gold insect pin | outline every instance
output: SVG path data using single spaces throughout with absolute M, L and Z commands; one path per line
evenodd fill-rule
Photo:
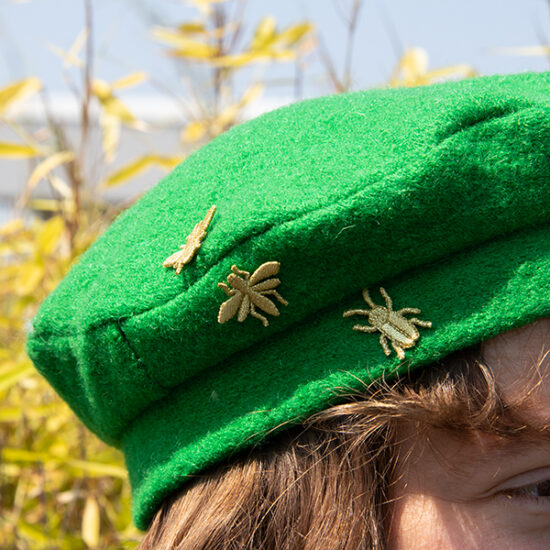
M 353 330 L 370 333 L 380 331 L 380 343 L 387 357 L 391 354 L 387 340 L 389 339 L 400 360 L 404 359 L 405 355 L 404 350 L 413 347 L 420 335 L 415 325 L 423 327 L 432 327 L 432 322 L 418 319 L 416 317 L 408 319 L 403 316 L 407 314 L 421 314 L 421 309 L 408 307 L 393 311 L 392 300 L 382 286 L 379 291 L 386 303 L 386 307 L 375 304 L 372 300 L 366 288 L 362 292 L 363 298 L 371 309 L 366 310 L 358 309 L 345 311 L 343 317 L 355 315 L 367 316 L 370 326 L 355 324 Z
M 217 284 L 230 298 L 221 304 L 218 315 L 218 322 L 222 324 L 237 315 L 238 322 L 243 322 L 249 314 L 258 319 L 267 327 L 269 323 L 265 316 L 258 313 L 257 308 L 270 315 L 279 316 L 280 312 L 274 303 L 267 296 L 272 296 L 285 306 L 289 303 L 274 289 L 280 284 L 280 280 L 274 277 L 280 271 L 280 263 L 276 261 L 271 261 L 262 264 L 252 273 L 238 269 L 234 264 L 231 269 L 232 273 L 228 275 L 227 280 L 230 286 L 222 282 Z
M 186 237 L 186 241 L 184 245 L 179 245 L 181 250 L 168 257 L 163 263 L 163 267 L 174 267 L 176 270 L 176 275 L 179 275 L 184 265 L 189 263 L 194 257 L 201 246 L 203 240 L 206 235 L 206 232 L 214 214 L 216 209 L 214 204 L 208 211 L 204 219 L 196 224 L 192 232 Z

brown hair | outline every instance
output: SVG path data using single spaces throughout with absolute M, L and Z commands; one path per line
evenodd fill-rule
M 359 394 L 349 394 L 346 402 L 315 414 L 300 426 L 287 430 L 265 445 L 234 457 L 226 463 L 196 478 L 193 483 L 164 501 L 138 550 L 260 549 L 265 550 L 333 550 L 362 549 L 383 550 L 386 546 L 388 524 L 389 490 L 395 478 L 399 461 L 397 427 L 400 422 L 412 422 L 420 433 L 428 427 L 449 430 L 464 438 L 479 430 L 503 438 L 526 435 L 529 429 L 513 408 L 502 402 L 492 374 L 480 361 L 480 347 L 476 346 L 450 355 L 442 361 L 401 377 L 390 385 L 384 379 L 372 384 Z

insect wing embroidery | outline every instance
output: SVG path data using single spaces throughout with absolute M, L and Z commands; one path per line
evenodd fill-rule
M 404 350 L 414 346 L 420 335 L 415 325 L 428 328 L 432 326 L 431 321 L 424 321 L 415 317 L 408 319 L 403 316 L 407 314 L 421 314 L 421 309 L 406 307 L 394 312 L 391 298 L 381 286 L 380 293 L 386 302 L 386 307 L 375 304 L 372 300 L 367 289 L 362 290 L 363 300 L 372 308 L 367 310 L 360 309 L 348 310 L 342 316 L 347 317 L 355 315 L 367 316 L 370 325 L 354 325 L 353 330 L 370 333 L 380 331 L 380 343 L 386 355 L 390 355 L 391 351 L 388 345 L 389 339 L 399 359 L 403 360 L 406 356 Z
M 217 284 L 230 298 L 221 304 L 218 315 L 218 321 L 221 325 L 237 315 L 237 320 L 242 323 L 250 315 L 260 320 L 266 328 L 269 324 L 267 318 L 256 310 L 258 309 L 272 316 L 279 316 L 280 313 L 275 303 L 266 296 L 272 296 L 285 306 L 289 304 L 275 289 L 280 283 L 280 279 L 273 277 L 278 274 L 280 269 L 280 262 L 270 261 L 259 266 L 252 275 L 246 271 L 238 269 L 234 264 L 231 269 L 232 273 L 227 278 L 228 284 L 221 282 Z
M 216 209 L 214 204 L 208 211 L 204 219 L 196 224 L 192 232 L 186 237 L 186 241 L 184 245 L 179 245 L 181 250 L 168 257 L 163 263 L 163 267 L 174 267 L 176 270 L 176 275 L 179 275 L 184 265 L 189 263 L 194 257 L 201 246 L 203 240 L 206 235 L 206 232 L 214 214 Z

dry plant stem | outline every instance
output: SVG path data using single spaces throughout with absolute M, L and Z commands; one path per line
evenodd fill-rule
M 319 53 L 327 71 L 330 80 L 336 92 L 340 93 L 344 91 L 341 83 L 338 77 L 332 60 L 329 54 L 324 41 L 320 35 L 319 38 Z
M 380 2 L 378 5 L 378 11 L 390 40 L 397 61 L 404 56 L 405 49 L 399 37 L 399 35 L 391 18 L 387 11 L 385 6 Z
M 220 102 L 221 90 L 223 83 L 224 73 L 224 69 L 216 66 L 214 69 L 214 117 L 217 117 L 220 107 Z M 213 20 L 214 28 L 224 28 L 226 21 L 226 16 L 224 8 L 221 6 L 215 6 L 213 9 Z M 224 33 L 220 33 L 217 40 L 218 50 L 218 55 L 225 55 L 224 48 Z
M 352 61 L 354 41 L 357 25 L 360 10 L 364 0 L 354 0 L 348 17 L 343 16 L 346 22 L 347 28 L 347 33 L 345 59 L 344 69 L 342 78 L 339 77 L 332 59 L 324 42 L 319 36 L 319 52 L 328 73 L 330 79 L 337 93 L 342 93 L 348 91 L 351 86 Z M 338 10 L 337 2 L 336 6 Z
M 86 39 L 85 56 L 83 75 L 84 79 L 83 86 L 83 97 L 81 107 L 81 138 L 77 165 L 74 166 L 77 176 L 73 181 L 73 189 L 75 205 L 75 220 L 77 220 L 80 209 L 80 189 L 82 182 L 82 175 L 85 169 L 86 156 L 86 152 L 88 144 L 90 125 L 90 103 L 92 91 L 91 86 L 91 77 L 93 69 L 93 17 L 91 0 L 84 0 L 85 24 L 87 35 Z M 71 233 L 71 244 L 74 238 L 74 233 Z
M 300 100 L 303 95 L 303 81 L 304 67 L 301 58 L 298 57 L 295 64 L 294 90 L 294 97 L 296 101 Z
M 240 0 L 239 4 L 240 8 L 237 14 L 233 19 L 236 23 L 235 29 L 230 40 L 227 50 L 232 53 L 235 49 L 242 32 L 242 26 L 240 22 L 243 20 L 244 14 L 247 4 L 247 0 Z
M 351 83 L 353 48 L 359 14 L 361 8 L 364 0 L 355 0 L 351 9 L 350 16 L 348 22 L 348 31 L 346 51 L 344 75 L 343 80 L 345 89 L 349 90 L 351 86 Z
M 43 91 L 41 96 L 48 126 L 55 138 L 56 148 L 57 151 L 62 151 L 73 150 L 72 146 L 67 138 L 62 126 L 56 121 L 52 115 L 46 91 Z M 71 189 L 73 190 L 79 186 L 76 171 L 76 166 L 74 160 L 65 164 L 64 168 L 71 185 Z M 76 233 L 75 220 L 68 220 L 65 218 L 69 230 L 71 246 L 73 241 L 74 235 Z M 57 193 L 54 188 L 50 185 L 52 191 Z
M 38 472 L 39 478 L 39 484 L 40 490 L 39 495 L 42 509 L 41 520 L 44 532 L 47 532 L 48 528 L 48 508 L 46 499 L 45 484 L 45 472 L 43 464 L 41 462 L 37 462 L 36 468 Z
M 149 84 L 163 94 L 170 97 L 181 107 L 184 118 L 191 119 L 192 117 L 192 112 L 187 104 L 185 103 L 180 95 L 174 92 L 174 90 L 169 86 L 165 84 L 160 80 L 151 75 L 150 74 L 149 80 Z

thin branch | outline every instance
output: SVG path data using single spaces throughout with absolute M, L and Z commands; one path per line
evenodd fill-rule
M 363 3 L 363 0 L 355 0 L 351 10 L 348 22 L 348 32 L 345 57 L 343 81 L 345 89 L 347 90 L 351 87 L 352 61 L 354 41 L 356 32 L 359 13 Z
M 237 46 L 238 40 L 240 38 L 243 29 L 242 22 L 244 19 L 244 14 L 247 4 L 247 0 L 240 0 L 239 3 L 240 8 L 234 20 L 236 22 L 236 26 L 231 38 L 227 49 L 228 53 L 232 53 Z
M 78 165 L 74 168 L 79 171 L 74 181 L 73 191 L 74 195 L 76 218 L 80 209 L 80 188 L 83 175 L 85 172 L 86 154 L 87 150 L 90 126 L 90 102 L 92 95 L 91 83 L 93 67 L 93 17 L 91 0 L 84 0 L 85 22 L 85 28 L 87 32 L 85 55 L 85 64 L 83 72 L 84 80 L 83 87 L 84 91 L 81 108 L 81 134 L 80 147 L 78 159 Z M 73 238 L 76 231 L 76 225 L 71 233 Z
M 302 59 L 297 57 L 295 65 L 295 76 L 293 80 L 294 86 L 294 97 L 296 101 L 300 100 L 303 95 L 303 79 L 304 71 Z
M 213 78 L 214 104 L 213 106 L 215 116 L 217 116 L 220 107 L 221 91 L 223 85 L 224 69 L 220 67 L 214 67 Z M 223 6 L 214 6 L 212 18 L 214 28 L 224 28 L 226 21 L 226 14 Z M 218 55 L 222 56 L 225 54 L 224 45 L 224 33 L 220 32 L 217 39 L 218 51 Z
M 343 83 L 340 80 L 336 71 L 334 64 L 323 39 L 319 34 L 319 54 L 328 74 L 333 86 L 338 94 L 344 91 Z
M 41 98 L 46 118 L 47 124 L 55 139 L 56 151 L 68 151 L 73 149 L 63 129 L 62 125 L 55 120 L 52 114 L 49 103 L 49 98 L 45 89 L 41 94 Z M 74 187 L 78 187 L 78 181 L 76 175 L 74 161 L 63 165 L 66 173 L 74 193 Z
M 405 49 L 400 39 L 399 34 L 396 29 L 392 19 L 388 12 L 385 8 L 383 3 L 378 3 L 377 6 L 380 17 L 384 25 L 386 32 L 388 35 L 397 60 L 402 59 Z

